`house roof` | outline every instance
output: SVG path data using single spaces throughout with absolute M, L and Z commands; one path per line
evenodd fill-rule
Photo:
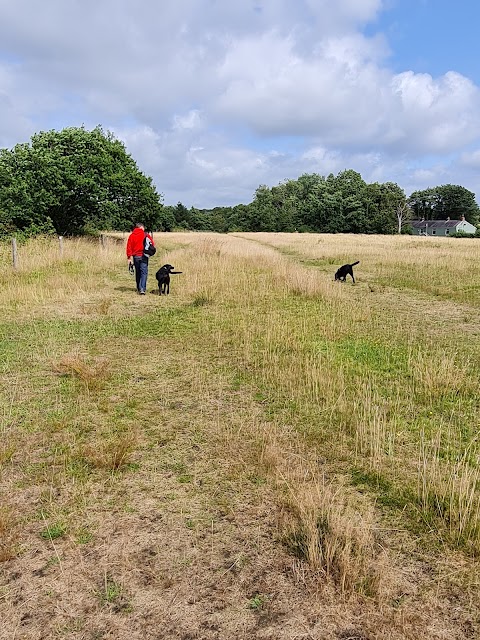
M 453 228 L 462 222 L 462 220 L 413 220 L 411 223 L 412 227 L 418 229 L 424 229 L 428 225 L 429 229 L 437 228 L 435 229 Z

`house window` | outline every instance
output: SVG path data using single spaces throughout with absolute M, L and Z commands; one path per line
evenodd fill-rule
M 447 236 L 449 234 L 449 230 L 447 227 L 446 232 Z
M 433 229 L 432 232 L 433 235 L 437 234 L 436 233 L 436 229 Z

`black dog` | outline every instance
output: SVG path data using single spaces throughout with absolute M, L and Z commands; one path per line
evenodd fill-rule
M 346 280 L 346 276 L 349 275 L 352 277 L 353 283 L 355 283 L 352 267 L 360 263 L 358 261 L 351 264 L 346 264 L 342 266 L 336 271 L 335 276 L 335 280 L 339 280 L 345 282 Z
M 156 274 L 156 278 L 158 282 L 159 291 L 159 295 L 165 294 L 169 294 L 170 278 L 170 274 L 178 274 L 183 273 L 178 271 L 173 271 L 174 267 L 169 264 L 165 264 L 158 270 Z

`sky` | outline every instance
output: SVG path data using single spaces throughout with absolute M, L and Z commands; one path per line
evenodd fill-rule
M 408 196 L 414 191 L 444 184 L 462 185 L 480 197 L 480 59 L 477 53 L 480 3 L 474 0 L 237 0 L 0 0 L 0 147 L 10 148 L 40 131 L 81 126 L 91 129 L 99 125 L 121 139 L 141 170 L 151 177 L 165 204 L 209 208 L 251 202 L 259 185 L 274 186 L 307 173 L 330 174 L 353 168 L 368 182 L 396 182 Z

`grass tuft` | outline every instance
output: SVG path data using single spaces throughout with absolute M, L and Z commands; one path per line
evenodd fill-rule
M 132 462 L 132 454 L 137 444 L 137 437 L 132 433 L 126 433 L 124 434 L 114 434 L 110 439 L 105 442 L 94 445 L 88 445 L 83 448 L 83 457 L 89 464 L 96 468 L 114 471 L 122 470 Z
M 0 562 L 4 562 L 10 560 L 16 556 L 18 552 L 19 532 L 17 518 L 15 517 L 11 508 L 7 506 L 0 506 Z
M 91 363 L 86 361 L 86 359 L 77 355 L 65 356 L 57 362 L 52 364 L 52 369 L 60 375 L 71 376 L 81 381 L 88 391 L 98 391 L 103 388 L 109 373 L 109 361 L 105 358 L 100 358 Z
M 194 297 L 191 303 L 192 308 L 193 307 L 200 307 L 212 304 L 213 301 L 211 297 L 207 294 L 203 293 L 200 293 Z
M 291 493 L 286 502 L 288 516 L 286 527 L 287 533 L 284 539 L 293 554 L 307 562 L 313 569 L 321 571 L 335 582 L 341 593 L 347 595 L 357 591 L 376 598 L 381 596 L 381 568 L 377 561 L 378 550 L 375 544 L 373 529 L 373 510 L 354 506 L 341 491 L 324 482 L 303 487 L 302 491 Z

